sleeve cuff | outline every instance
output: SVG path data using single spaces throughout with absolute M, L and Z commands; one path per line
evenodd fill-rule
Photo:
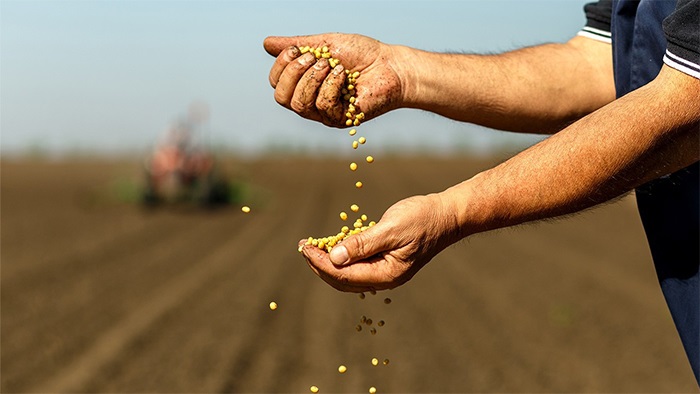
M 673 53 L 672 53 L 668 48 L 663 59 L 664 63 L 670 67 L 694 77 L 700 79 L 700 64 L 687 60 Z
M 593 39 L 602 42 L 610 44 L 612 43 L 611 36 L 611 32 L 595 28 L 588 26 L 586 26 L 577 33 L 577 35 Z

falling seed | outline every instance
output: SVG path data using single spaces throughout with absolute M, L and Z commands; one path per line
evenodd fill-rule
M 367 163 L 373 163 L 374 159 L 373 156 L 367 156 L 366 159 Z
M 389 298 L 385 298 L 384 301 L 385 304 L 389 304 L 393 301 Z
M 364 324 L 367 320 L 366 316 L 362 315 L 364 316 L 361 316 L 360 323 L 363 323 Z
M 371 318 L 367 318 L 369 319 L 366 319 L 365 323 L 368 325 L 372 325 L 372 321 L 373 322 Z
M 362 188 L 363 184 L 361 181 L 357 181 L 355 185 L 357 189 L 358 188 Z
M 359 296 L 360 299 L 365 299 L 365 295 L 364 293 L 360 293 Z
M 381 320 L 380 321 L 379 320 L 377 324 L 380 328 L 381 327 L 386 323 L 382 320 Z
M 379 362 L 380 361 L 376 358 L 371 358 L 373 359 L 371 361 L 372 365 L 377 366 Z
M 359 323 L 355 328 L 357 332 L 358 330 L 358 332 L 362 331 L 362 327 Z
M 276 310 L 278 306 L 276 302 L 272 301 L 274 302 L 270 302 L 269 307 L 272 310 Z
M 244 206 L 241 208 L 242 212 L 247 213 L 249 213 L 251 211 L 250 207 L 246 206 Z
M 369 388 L 369 393 L 372 394 L 376 394 L 377 391 L 375 387 L 373 386 Z
M 312 386 L 311 385 L 310 390 L 313 393 L 317 393 L 319 392 L 319 388 L 316 386 Z
M 377 331 L 376 330 L 375 328 L 371 328 L 370 331 L 371 334 L 374 335 L 375 335 Z
M 384 365 L 388 365 L 389 363 L 389 359 L 384 359 L 383 362 Z
M 346 372 L 347 370 L 346 366 L 342 365 L 341 364 L 338 368 L 338 372 L 342 374 Z

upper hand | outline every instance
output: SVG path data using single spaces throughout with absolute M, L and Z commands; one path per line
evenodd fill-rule
M 398 202 L 388 209 L 377 224 L 360 233 L 347 238 L 333 249 L 330 255 L 323 250 L 311 245 L 303 246 L 302 251 L 311 269 L 328 284 L 341 291 L 358 292 L 395 288 L 409 280 L 438 253 L 455 241 L 456 225 L 453 213 L 446 208 L 438 194 L 432 194 L 425 196 L 416 196 Z M 301 240 L 300 245 L 304 245 L 305 240 Z
M 321 122 L 329 126 L 338 127 L 345 127 L 347 103 L 343 101 L 341 92 L 346 76 L 344 70 L 359 71 L 361 74 L 356 83 L 356 106 L 359 112 L 364 112 L 366 121 L 400 106 L 402 95 L 402 86 L 398 75 L 392 63 L 394 57 L 392 47 L 367 36 L 343 34 L 323 34 L 311 36 L 283 37 L 267 37 L 264 41 L 264 48 L 270 55 L 278 57 L 270 70 L 269 78 L 271 86 L 275 89 L 275 101 L 305 118 Z M 327 46 L 333 58 L 340 60 L 340 65 L 332 69 L 326 59 L 317 59 L 310 53 L 301 54 L 298 48 L 307 45 L 313 47 Z

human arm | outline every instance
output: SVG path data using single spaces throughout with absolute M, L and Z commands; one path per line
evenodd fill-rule
M 376 225 L 364 232 L 348 238 L 329 255 L 307 246 L 303 250 L 310 265 L 327 282 L 340 290 L 351 291 L 393 288 L 408 280 L 435 255 L 454 242 L 476 233 L 576 212 L 616 197 L 650 180 L 686 167 L 700 159 L 700 80 L 665 66 L 654 81 L 592 113 L 553 136 L 520 153 L 502 164 L 442 192 L 403 201 L 390 208 Z
M 332 73 L 327 61 L 316 61 L 311 54 L 302 55 L 291 47 L 300 45 L 328 46 L 345 68 L 360 71 L 361 75 L 356 84 L 359 109 L 365 113 L 368 120 L 397 108 L 415 108 L 430 111 L 453 119 L 504 130 L 528 132 L 551 133 L 615 99 L 610 45 L 578 36 L 562 44 L 547 44 L 494 55 L 476 55 L 427 52 L 403 46 L 386 44 L 365 36 L 340 34 L 324 34 L 304 37 L 267 37 L 264 42 L 265 50 L 277 58 L 270 72 L 270 83 L 275 89 L 275 98 L 277 102 L 304 117 L 337 127 L 344 127 L 342 103 L 337 92 L 341 89 L 345 75 Z

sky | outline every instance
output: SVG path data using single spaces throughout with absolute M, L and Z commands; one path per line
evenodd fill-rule
M 585 22 L 583 7 L 586 1 L 563 0 L 371 1 L 351 0 L 299 1 L 60 1 L 22 1 L 0 0 L 0 151 L 4 154 L 39 150 L 59 154 L 82 152 L 111 153 L 133 153 L 147 150 L 164 130 L 186 114 L 193 103 L 207 106 L 210 118 L 197 132 L 205 143 L 246 155 L 279 151 L 336 152 L 346 147 L 347 139 L 338 138 L 339 130 L 303 119 L 275 102 L 267 75 L 274 60 L 261 47 L 267 35 L 301 35 L 328 32 L 360 33 L 384 42 L 439 52 L 495 53 L 547 42 L 564 42 L 576 34 Z M 360 125 L 375 149 L 396 152 L 464 152 L 476 154 L 530 145 L 542 137 L 499 132 L 449 120 L 423 111 L 401 109 Z

